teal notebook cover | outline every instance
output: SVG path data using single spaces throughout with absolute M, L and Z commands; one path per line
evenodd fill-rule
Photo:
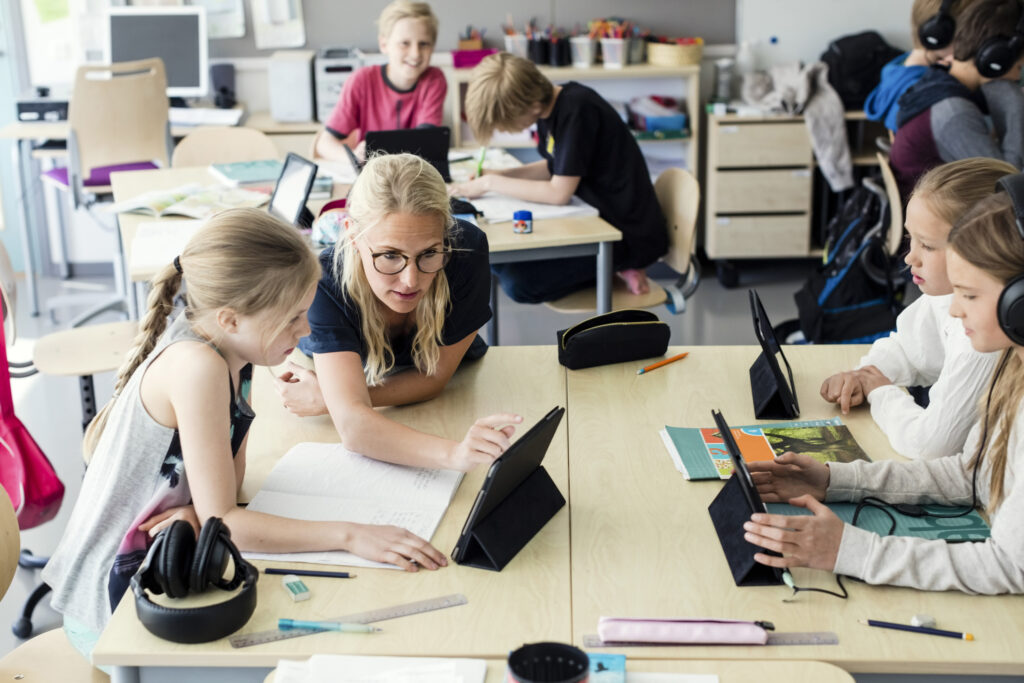
M 272 183 L 276 181 L 280 175 L 283 165 L 281 161 L 270 159 L 253 161 L 211 164 L 211 172 L 215 175 L 231 184 L 241 184 Z
M 982 541 L 990 537 L 990 527 L 976 510 L 960 517 L 913 517 L 902 514 L 890 507 L 885 507 L 897 523 L 891 535 L 920 537 L 925 539 L 955 541 Z M 892 520 L 882 511 L 873 507 L 865 506 L 861 511 L 856 526 L 883 536 L 888 535 Z M 828 507 L 840 517 L 844 522 L 852 524 L 857 503 L 827 503 Z M 808 510 L 783 503 L 767 503 L 767 507 L 771 513 L 790 515 L 807 515 L 811 514 Z M 959 513 L 963 508 L 934 505 L 922 505 L 926 511 L 940 515 L 947 515 Z
M 870 460 L 839 417 L 825 419 L 782 422 L 734 427 L 734 433 L 741 430 L 743 438 L 736 438 L 747 462 L 768 460 L 787 451 L 809 454 L 824 462 L 850 462 L 857 459 Z M 730 458 L 720 439 L 711 438 L 717 431 L 712 428 L 683 428 L 666 426 L 664 431 L 665 445 L 673 459 L 689 480 L 727 479 L 732 470 Z
M 587 652 L 590 663 L 590 672 L 589 683 L 626 683 L 626 655 Z

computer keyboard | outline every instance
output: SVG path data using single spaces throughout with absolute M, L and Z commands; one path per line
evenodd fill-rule
M 225 109 L 196 107 L 169 107 L 169 121 L 171 125 L 184 126 L 198 126 L 202 125 L 217 126 L 237 126 L 244 114 L 244 109 L 240 108 Z

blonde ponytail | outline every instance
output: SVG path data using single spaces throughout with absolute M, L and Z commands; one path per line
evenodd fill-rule
M 92 457 L 109 417 L 109 411 L 132 377 L 153 351 L 164 333 L 182 283 L 186 283 L 184 315 L 193 322 L 211 312 L 226 307 L 241 315 L 252 315 L 268 310 L 279 313 L 280 325 L 266 334 L 268 341 L 288 325 L 289 316 L 286 312 L 305 296 L 321 277 L 319 261 L 306 240 L 295 228 L 258 209 L 231 209 L 215 215 L 192 237 L 178 258 L 181 271 L 173 264 L 166 265 L 151 281 L 152 289 L 147 301 L 147 309 L 132 347 L 118 372 L 113 397 L 87 427 L 83 446 L 86 462 Z

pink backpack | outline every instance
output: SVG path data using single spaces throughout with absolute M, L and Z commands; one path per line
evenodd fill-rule
M 57 514 L 64 495 L 64 487 L 51 464 L 23 424 L 15 415 L 11 388 L 4 328 L 0 324 L 0 363 L 3 375 L 0 379 L 0 483 L 7 492 L 16 511 L 20 530 L 25 530 L 36 526 L 51 519 Z

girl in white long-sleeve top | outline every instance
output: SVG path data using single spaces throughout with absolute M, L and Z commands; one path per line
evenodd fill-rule
M 976 404 L 999 354 L 982 354 L 973 349 L 959 322 L 948 315 L 953 292 L 946 270 L 946 243 L 952 225 L 979 201 L 992 194 L 998 178 L 1018 172 L 1012 165 L 996 159 L 972 158 L 938 166 L 921 178 L 907 206 L 906 225 L 911 244 L 905 260 L 922 295 L 897 317 L 897 330 L 887 337 L 876 341 L 855 370 L 838 373 L 826 379 L 821 388 L 822 398 L 838 403 L 843 413 L 867 400 L 873 417 L 897 452 L 911 459 L 930 459 L 958 454 L 964 446 L 969 429 L 976 420 Z M 928 408 L 920 407 L 902 387 L 930 386 Z
M 745 524 L 747 541 L 784 555 L 755 554 L 756 561 L 775 567 L 809 566 L 859 578 L 871 584 L 891 584 L 929 590 L 957 590 L 981 594 L 1024 593 L 1024 284 L 1024 231 L 1019 231 L 1010 197 L 1002 193 L 981 202 L 952 231 L 947 252 L 948 270 L 954 293 L 949 313 L 959 320 L 975 351 L 998 354 L 996 369 L 980 400 L 980 420 L 971 429 L 963 452 L 954 457 L 908 462 L 866 462 L 821 464 L 809 457 L 788 453 L 770 463 L 751 463 L 750 470 L 765 501 L 786 501 L 811 510 L 813 517 L 758 514 Z M 819 501 L 854 501 L 873 495 L 891 503 L 978 505 L 985 509 L 991 522 L 991 537 L 984 542 L 956 543 L 912 537 L 885 537 L 845 524 Z M 1016 311 L 1001 320 L 996 311 L 1007 307 L 1007 299 L 1016 299 Z M 1024 193 L 1024 175 L 1013 178 Z M 1004 295 L 1005 287 L 1012 281 L 1015 289 Z

